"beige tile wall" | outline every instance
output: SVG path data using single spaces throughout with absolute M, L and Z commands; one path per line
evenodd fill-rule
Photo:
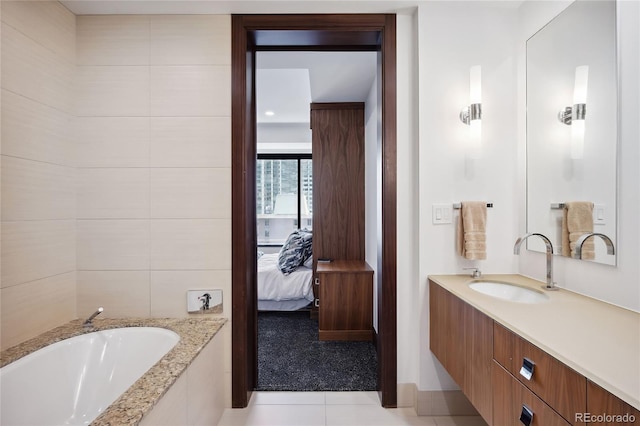
M 1 226 L 0 347 L 4 349 L 76 317 L 76 295 L 75 174 L 72 135 L 73 112 L 72 108 L 75 65 L 75 51 L 76 25 L 75 16 L 57 2 L 1 1 L 2 56 L 1 78 L 2 140 L 1 171 L 2 215 Z
M 2 204 L 0 313 L 3 349 L 66 321 L 92 313 L 98 304 L 105 306 L 104 316 L 186 316 L 185 297 L 186 290 L 221 288 L 224 292 L 224 316 L 231 316 L 231 194 L 230 63 L 231 33 L 229 16 L 75 16 L 57 2 L 2 1 L 2 155 L 0 164 Z M 225 334 L 225 347 L 230 349 L 229 333 Z
M 230 62 L 231 32 L 229 16 L 193 15 L 165 16 L 77 16 L 76 142 L 77 146 L 77 222 L 78 316 L 86 315 L 104 305 L 104 316 L 186 316 L 186 291 L 190 289 L 224 289 L 224 316 L 230 317 L 231 277 L 231 199 Z

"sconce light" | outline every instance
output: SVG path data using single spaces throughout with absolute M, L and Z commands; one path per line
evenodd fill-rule
M 573 107 L 567 107 L 558 113 L 558 118 L 560 122 L 571 126 L 571 159 L 580 159 L 583 155 L 584 146 L 585 124 L 588 77 L 589 66 L 584 65 L 576 67 L 573 98 Z
M 481 66 L 477 65 L 470 68 L 470 105 L 462 109 L 460 113 L 460 120 L 465 124 L 470 125 L 470 134 L 468 154 L 469 158 L 479 158 L 481 151 L 481 120 L 482 116 L 481 97 Z

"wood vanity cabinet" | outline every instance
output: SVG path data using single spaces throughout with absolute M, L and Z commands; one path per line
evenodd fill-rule
M 488 423 L 492 425 L 492 406 L 491 366 L 493 351 L 493 320 L 433 282 L 429 280 L 431 318 L 430 323 L 430 349 L 460 387 L 469 400 Z
M 429 279 L 430 331 L 430 349 L 442 364 L 470 401 L 489 425 L 504 426 L 527 424 L 545 426 L 585 425 L 585 413 L 595 416 L 605 414 L 635 416 L 635 423 L 606 422 L 597 424 L 640 424 L 640 411 L 603 389 L 546 352 L 487 316 L 433 281 Z M 529 412 L 533 414 L 528 423 Z
M 348 340 L 371 341 L 373 337 L 373 270 L 366 262 L 355 260 L 335 260 L 328 263 L 318 262 L 316 272 L 318 277 L 319 297 L 319 340 Z
M 633 424 L 640 425 L 640 410 L 636 409 L 594 383 L 587 380 L 587 413 L 595 416 L 605 414 L 616 416 L 623 416 L 627 415 L 627 419 L 632 416 L 636 421 L 633 423 L 621 421 L 617 421 L 613 418 L 608 421 L 597 424 L 600 425 L 608 425 Z

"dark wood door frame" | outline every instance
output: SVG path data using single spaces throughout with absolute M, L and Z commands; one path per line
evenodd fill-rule
M 377 293 L 378 297 L 378 387 L 383 407 L 396 407 L 397 402 L 396 257 L 396 184 L 397 180 L 396 151 L 396 17 L 392 14 L 371 14 L 329 15 L 233 15 L 232 20 L 232 322 L 232 407 L 237 408 L 246 407 L 257 381 L 257 370 L 256 219 L 255 179 L 256 165 L 255 86 L 254 63 L 256 50 L 377 50 L 379 54 L 379 70 L 382 92 L 381 110 L 382 214 L 382 235 L 377 236 L 379 240 Z

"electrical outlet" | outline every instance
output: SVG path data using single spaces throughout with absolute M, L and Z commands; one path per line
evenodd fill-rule
M 190 313 L 222 313 L 222 290 L 191 290 L 187 291 L 187 311 Z

